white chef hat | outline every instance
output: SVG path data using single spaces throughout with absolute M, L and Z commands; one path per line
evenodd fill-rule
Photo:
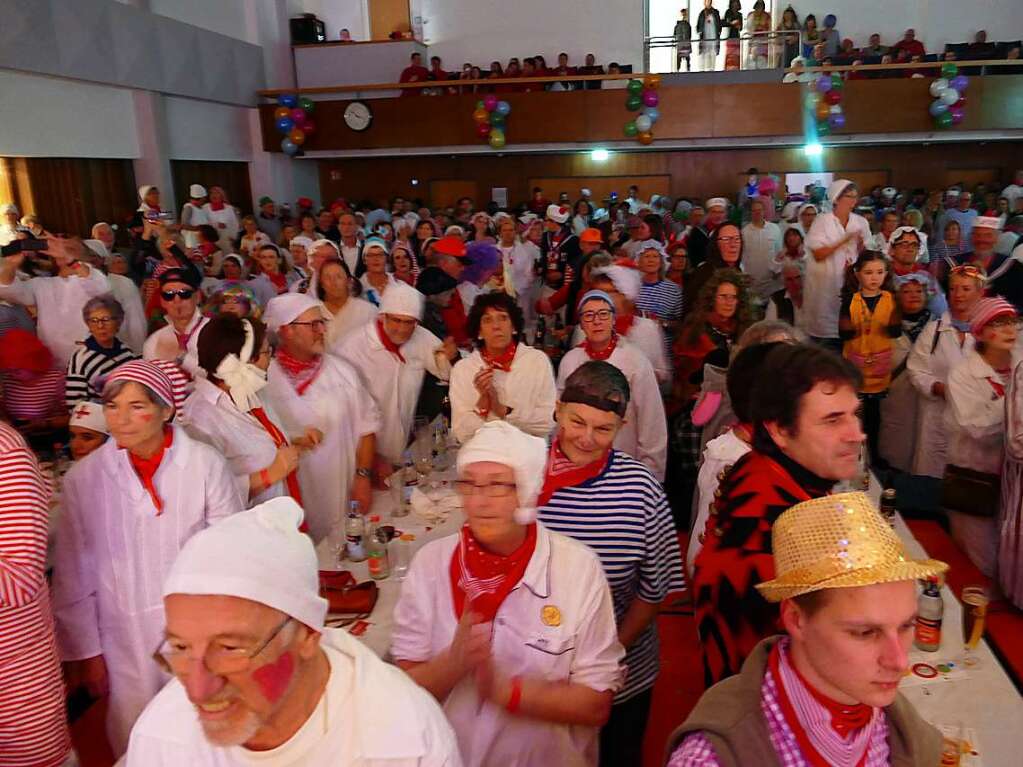
M 606 275 L 613 283 L 618 291 L 631 301 L 635 301 L 641 289 L 642 277 L 637 269 L 616 264 L 594 270 L 592 277 Z
M 200 184 L 191 184 L 189 190 L 189 194 L 191 198 L 201 198 L 207 196 L 207 190 Z
M 417 321 L 422 319 L 424 304 L 424 297 L 421 292 L 399 281 L 388 286 L 381 298 L 379 309 L 380 313 L 409 317 L 414 317 Z
M 98 256 L 102 258 L 105 262 L 109 260 L 111 255 L 108 249 L 104 243 L 97 239 L 87 239 L 82 241 L 86 247 Z
M 322 631 L 328 602 L 319 595 L 318 562 L 312 540 L 298 529 L 303 519 L 303 510 L 292 498 L 282 495 L 248 510 L 236 513 L 192 536 L 179 553 L 164 584 L 163 597 L 175 594 L 230 596 L 251 600 L 278 610 L 316 631 Z
M 997 230 L 1001 230 L 1002 228 L 1001 219 L 997 217 L 985 216 L 978 216 L 974 219 L 973 226 L 975 228 L 985 228 Z
M 515 475 L 519 506 L 515 513 L 515 521 L 525 526 L 536 519 L 536 501 L 544 481 L 547 449 L 545 440 L 525 433 L 504 421 L 498 420 L 488 422 L 478 429 L 472 438 L 462 446 L 457 455 L 456 465 L 459 474 L 470 464 L 481 462 L 492 462 L 511 467 Z
M 571 210 L 566 206 L 554 204 L 550 204 L 546 210 L 546 218 L 560 224 L 563 224 L 567 222 L 571 214 Z
M 846 179 L 836 179 L 828 186 L 827 193 L 827 198 L 833 205 L 841 195 L 850 187 L 856 185 L 853 181 Z
M 729 203 L 727 199 L 722 197 L 714 197 L 706 200 L 705 209 L 709 210 L 714 207 L 720 207 L 727 210 L 729 206 Z
M 300 245 L 308 251 L 316 243 L 311 239 L 301 235 L 292 238 L 289 242 L 289 247 L 296 244 Z
M 311 245 L 307 246 L 307 251 L 310 253 L 322 246 L 326 246 L 330 247 L 338 258 L 341 258 L 341 252 L 339 246 L 331 240 L 324 238 L 323 239 L 311 240 Z
M 888 239 L 889 246 L 893 245 L 907 233 L 915 234 L 918 244 L 924 241 L 921 232 L 914 227 L 910 226 L 898 226 L 891 234 Z
M 0 214 L 4 215 L 11 214 L 19 215 L 19 211 L 17 207 L 14 203 L 6 203 L 0 207 Z
M 145 197 L 148 195 L 150 191 L 156 188 L 154 185 L 143 185 L 138 187 L 138 194 L 140 201 L 144 201 Z
M 80 427 L 104 434 L 110 434 L 106 422 L 102 404 L 86 400 L 82 400 L 73 406 L 70 414 L 69 427 Z
M 309 309 L 315 308 L 320 310 L 325 319 L 330 319 L 322 303 L 313 296 L 301 293 L 284 293 L 273 298 L 268 302 L 263 315 L 263 320 L 270 332 L 276 332 L 283 326 L 292 322 Z

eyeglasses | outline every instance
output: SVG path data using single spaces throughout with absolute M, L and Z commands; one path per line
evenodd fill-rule
M 741 236 L 734 236 L 730 237 L 719 237 L 718 240 L 719 243 L 732 244 L 737 244 L 741 243 Z
M 176 290 L 169 290 L 161 291 L 161 296 L 164 301 L 172 302 L 176 297 L 184 300 L 188 300 L 192 298 L 196 291 L 192 289 L 178 289 Z
M 327 325 L 327 321 L 323 319 L 317 319 L 310 321 L 303 322 L 295 321 L 288 324 L 292 326 L 307 326 L 316 331 L 324 331 Z
M 456 490 L 460 495 L 469 496 L 479 493 L 488 498 L 497 498 L 506 497 L 512 494 L 517 486 L 515 483 L 505 482 L 498 482 L 482 484 L 476 484 L 467 480 L 456 480 L 453 484 Z
M 612 316 L 611 310 L 607 309 L 601 310 L 594 310 L 582 312 L 579 316 L 583 322 L 592 322 L 596 320 L 605 321 L 609 320 Z
M 739 300 L 738 295 L 732 294 L 718 294 L 715 299 L 730 302 L 734 302 Z
M 86 324 L 94 326 L 104 326 L 112 324 L 118 321 L 111 317 L 94 317 L 86 320 Z
M 250 666 L 252 661 L 264 651 L 292 619 L 288 617 L 274 630 L 270 636 L 255 649 L 224 647 L 209 647 L 203 657 L 203 663 L 210 672 L 216 675 L 229 675 L 245 672 Z M 185 672 L 190 658 L 184 649 L 175 649 L 165 638 L 152 657 L 165 671 L 173 675 L 179 675 Z

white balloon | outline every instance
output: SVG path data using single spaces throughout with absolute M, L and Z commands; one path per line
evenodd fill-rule
M 947 88 L 940 92 L 939 98 L 943 103 L 950 106 L 956 103 L 960 98 L 959 92 L 952 88 Z
M 843 114 L 843 109 L 841 104 L 830 105 L 829 114 Z
M 641 132 L 645 132 L 650 130 L 652 126 L 652 122 L 648 116 L 640 114 L 635 120 L 636 128 Z M 957 96 L 956 100 L 958 100 Z
M 932 97 L 938 98 L 943 90 L 947 89 L 949 86 L 949 81 L 945 78 L 939 78 L 932 82 L 930 86 L 930 93 Z

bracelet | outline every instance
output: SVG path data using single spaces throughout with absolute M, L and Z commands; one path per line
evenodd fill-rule
M 510 696 L 508 702 L 505 707 L 507 712 L 514 714 L 518 712 L 521 702 L 523 688 L 521 676 L 514 676 L 511 680 L 512 687 Z
M 486 420 L 490 412 L 490 409 L 481 409 L 477 408 L 476 413 L 480 418 Z
M 261 481 L 264 489 L 269 488 L 273 483 L 271 480 L 269 473 L 267 469 L 263 469 L 259 471 L 260 482 Z

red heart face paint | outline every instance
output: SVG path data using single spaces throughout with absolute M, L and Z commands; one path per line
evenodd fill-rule
M 272 663 L 267 664 L 259 668 L 252 673 L 252 677 L 259 686 L 266 699 L 272 703 L 277 703 L 286 691 L 294 674 L 295 668 L 292 653 L 286 653 Z

